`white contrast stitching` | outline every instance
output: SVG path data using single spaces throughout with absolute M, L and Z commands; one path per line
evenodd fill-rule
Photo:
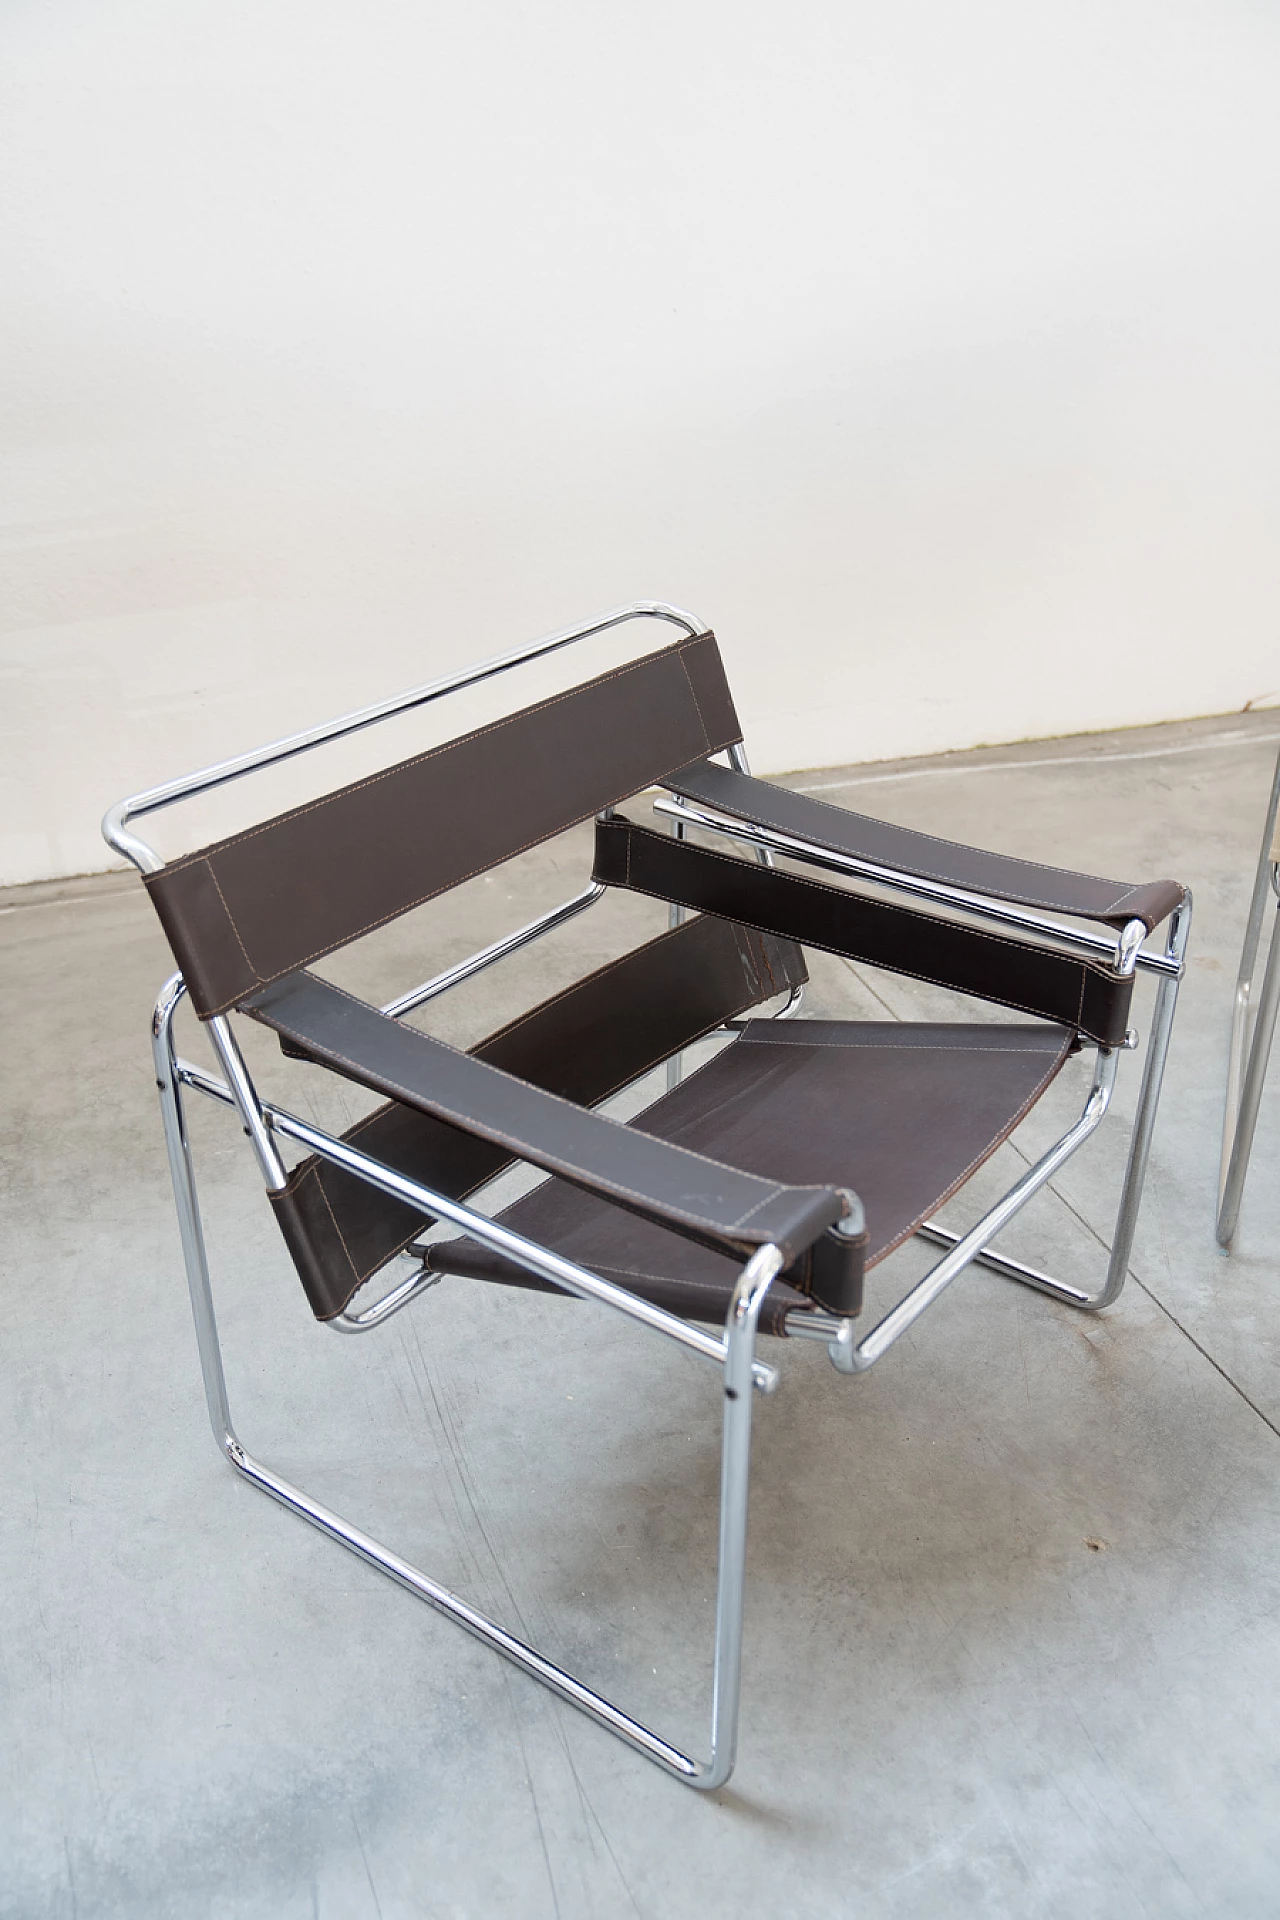
M 681 649 L 679 656 L 702 732 L 707 752 L 711 752 L 711 738 L 689 670 L 686 654 L 687 650 Z
M 206 858 L 204 862 L 246 964 L 254 978 L 260 985 L 265 984 L 246 949 L 234 916 L 225 897 L 212 862 Z

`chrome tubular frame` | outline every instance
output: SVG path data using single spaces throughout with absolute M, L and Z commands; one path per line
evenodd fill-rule
M 400 1017 L 507 957 L 592 906 L 607 890 L 604 883 L 593 881 L 583 891 L 453 966 L 439 973 L 421 985 L 383 1005 L 380 1011 L 391 1017 Z
M 1219 1180 L 1216 1232 L 1219 1245 L 1229 1250 L 1235 1234 L 1280 1002 L 1280 760 L 1278 756 L 1269 800 L 1236 987 L 1230 1047 Z M 1254 1003 L 1253 986 L 1269 891 L 1275 895 L 1276 908 L 1260 995 Z
M 216 1442 L 237 1473 L 384 1573 L 677 1778 L 703 1791 L 722 1787 L 733 1769 L 738 1721 L 752 1410 L 755 1392 L 773 1393 L 780 1373 L 755 1357 L 760 1313 L 785 1259 L 775 1246 L 760 1247 L 738 1274 L 723 1334 L 719 1337 L 655 1306 L 464 1204 L 406 1177 L 259 1095 L 227 1019 L 206 1021 L 224 1079 L 176 1057 L 172 1023 L 187 989 L 175 973 L 157 999 L 152 1025 L 153 1058 L 209 1417 Z M 253 1458 L 240 1443 L 231 1419 L 183 1100 L 188 1087 L 238 1112 L 269 1192 L 287 1182 L 277 1142 L 285 1138 L 437 1220 L 446 1220 L 560 1289 L 602 1303 L 720 1367 L 724 1386 L 710 1755 L 704 1762 L 684 1753 L 416 1568 Z M 852 1321 L 809 1310 L 787 1315 L 787 1333 L 824 1341 L 836 1368 L 858 1374 L 872 1366 L 966 1266 L 976 1262 L 1088 1311 L 1111 1304 L 1125 1278 L 1190 922 L 1190 898 L 1174 914 L 1163 954 L 1143 951 L 1144 927 L 1134 921 L 1113 940 L 942 885 L 837 855 L 687 803 L 657 800 L 678 836 L 692 823 L 749 842 L 765 866 L 779 853 L 897 888 L 1105 959 L 1123 976 L 1142 968 L 1159 976 L 1153 1024 L 1107 1281 L 1094 1296 L 992 1251 L 989 1242 L 1100 1124 L 1110 1100 L 1118 1055 L 1099 1049 L 1092 1086 L 1080 1119 L 969 1232 L 960 1237 L 928 1221 L 920 1234 L 949 1248 L 943 1259 L 859 1342 Z M 128 821 L 249 774 L 634 619 L 662 619 L 694 635 L 708 630 L 698 619 L 662 602 L 638 602 L 419 688 L 120 802 L 103 821 L 107 842 L 147 874 L 164 865 L 156 851 L 128 830 Z M 401 1017 L 592 906 L 606 889 L 594 880 L 585 890 L 386 1004 L 383 1013 Z M 361 1312 L 346 1311 L 327 1323 L 345 1334 L 371 1332 L 439 1280 L 422 1266 Z M 847 1216 L 836 1231 L 861 1232 L 862 1206 L 849 1194 Z M 775 1018 L 794 1015 L 804 992 L 800 986 Z M 748 773 L 745 752 L 729 749 L 730 764 Z M 668 1086 L 679 1081 L 680 1056 L 668 1066 Z

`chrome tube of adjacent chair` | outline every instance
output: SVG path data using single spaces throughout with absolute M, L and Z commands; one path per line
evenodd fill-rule
M 1219 1244 L 1228 1249 L 1234 1240 L 1280 1005 L 1280 863 L 1269 862 L 1269 881 L 1277 899 L 1261 992 L 1251 1021 L 1252 1031 L 1237 1104 L 1232 1105 L 1235 1089 L 1229 1077 L 1227 1121 L 1223 1139 L 1229 1138 L 1225 1174 L 1222 1180 L 1216 1231 Z M 1255 934 L 1243 999 L 1238 988 L 1235 1027 L 1242 1032 L 1247 1029 L 1252 970 L 1259 942 Z M 1233 1031 L 1232 1047 L 1235 1078 L 1239 1082 L 1239 1065 L 1235 1062 L 1236 1036 Z
M 1261 1001 L 1253 1003 L 1254 976 L 1269 896 L 1274 890 L 1280 903 L 1280 759 L 1278 754 L 1270 792 L 1244 938 L 1234 1000 L 1219 1173 L 1217 1231 L 1218 1243 L 1228 1249 L 1234 1236 L 1276 1018 L 1274 1000 L 1266 1017 L 1264 1011 L 1280 938 L 1280 904 L 1273 926 Z

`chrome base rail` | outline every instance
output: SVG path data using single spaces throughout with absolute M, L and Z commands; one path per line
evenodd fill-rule
M 709 1777 L 712 1771 L 666 1741 L 404 1559 L 255 1460 L 236 1441 L 229 1439 L 224 1449 L 233 1466 L 255 1486 L 462 1627 L 470 1634 L 673 1774 L 694 1786 L 717 1787 L 729 1776 L 726 1768 L 718 1779 Z
M 1072 1305 L 1087 1309 L 1093 1297 L 1084 1289 L 1076 1287 L 984 1245 L 973 1257 L 973 1263 Z M 915 1237 L 935 1245 L 949 1248 L 959 1244 L 962 1236 L 932 1221 L 926 1221 L 916 1231 Z
M 704 1762 L 688 1755 L 404 1559 L 256 1460 L 242 1445 L 232 1425 L 182 1097 L 183 1085 L 191 1085 L 226 1104 L 235 1104 L 231 1088 L 177 1061 L 171 1023 L 186 988 L 175 975 L 162 992 L 152 1021 L 153 1057 L 210 1423 L 218 1447 L 239 1474 L 283 1506 L 373 1566 L 673 1776 L 698 1790 L 712 1791 L 726 1784 L 735 1763 L 739 1712 L 752 1411 L 761 1371 L 776 1383 L 776 1371 L 761 1368 L 755 1357 L 759 1319 L 769 1287 L 784 1265 L 781 1251 L 769 1244 L 757 1250 L 738 1275 L 722 1342 L 701 1335 L 723 1365 L 721 1486 L 709 1756 Z M 281 1132 L 301 1130 L 318 1152 L 326 1137 L 264 1106 L 261 1110 Z

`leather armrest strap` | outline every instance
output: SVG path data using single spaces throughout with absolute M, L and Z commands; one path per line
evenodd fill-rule
M 1054 1022 L 1108 1047 L 1124 1039 L 1134 983 L 1093 964 L 1032 943 L 859 894 L 855 891 L 678 839 L 618 816 L 597 824 L 594 874 L 599 880 L 722 917 L 817 948 L 966 993 Z
M 762 1244 L 777 1244 L 790 1265 L 842 1214 L 842 1201 L 832 1188 L 785 1185 L 742 1172 L 584 1109 L 397 1021 L 312 974 L 301 971 L 242 1001 L 243 1011 L 304 1047 L 309 1054 L 351 1079 L 500 1146 L 512 1154 L 705 1245 L 743 1257 Z
M 1120 926 L 1136 918 L 1152 930 L 1182 902 L 1185 889 L 1172 879 L 1136 884 L 1091 876 L 976 849 L 871 818 L 701 760 L 661 780 L 660 785 L 678 795 L 711 806 L 742 821 L 769 827 L 818 847 L 1002 901 Z

